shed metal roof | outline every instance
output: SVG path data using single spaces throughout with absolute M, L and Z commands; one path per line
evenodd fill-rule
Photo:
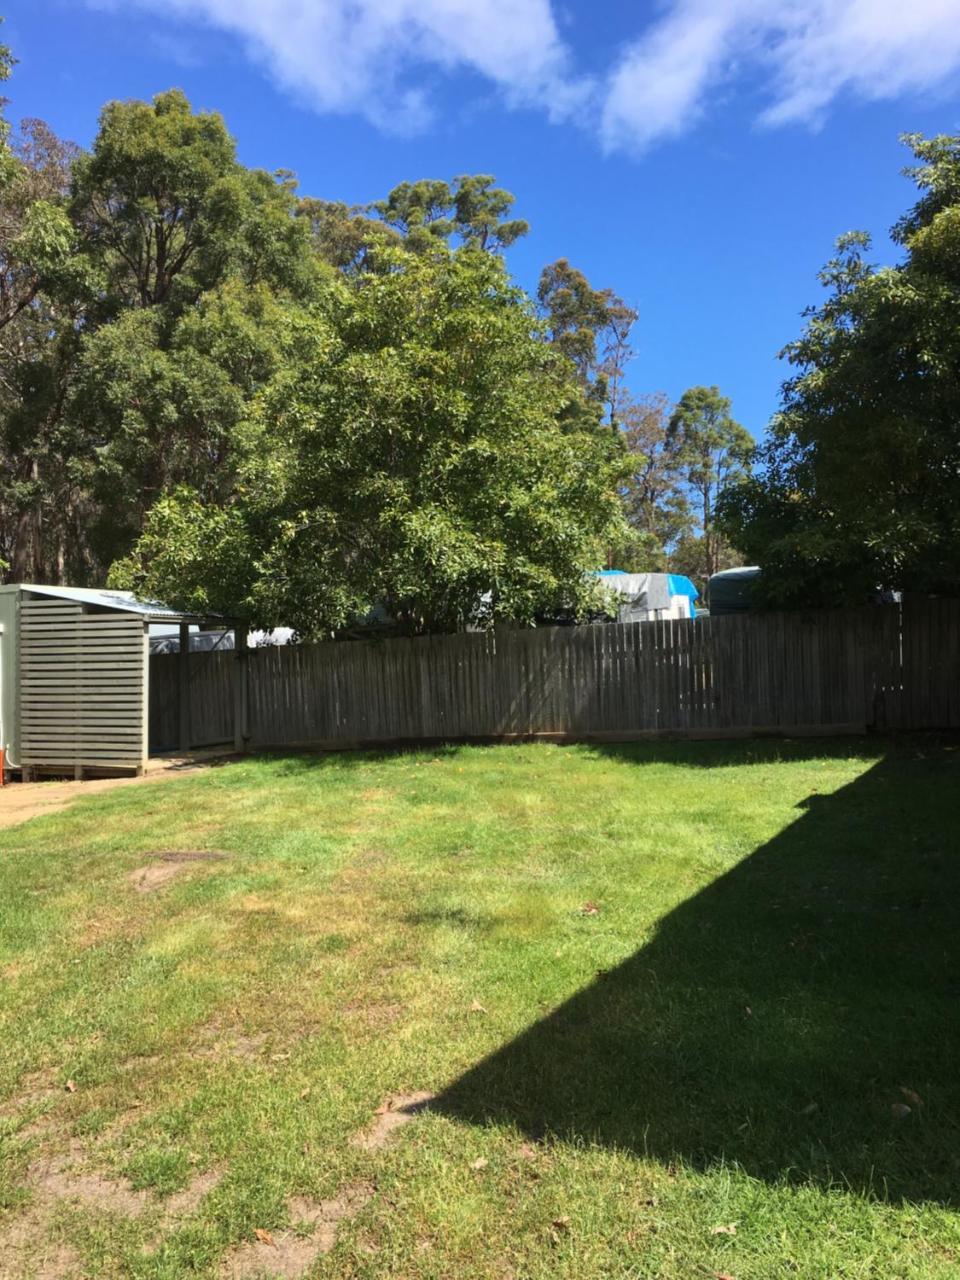
M 129 592 L 22 583 L 16 585 L 15 589 L 43 596 L 68 600 L 100 608 L 112 609 L 138 615 L 149 621 L 174 621 L 191 622 L 228 621 L 221 615 L 210 613 L 198 613 L 177 610 L 158 601 L 142 600 Z

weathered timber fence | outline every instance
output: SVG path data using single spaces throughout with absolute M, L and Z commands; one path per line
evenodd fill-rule
M 904 605 L 845 610 L 542 629 L 278 647 L 250 651 L 244 660 L 233 653 L 191 654 L 191 720 L 193 745 L 233 740 L 236 681 L 243 661 L 248 667 L 245 735 L 250 746 L 349 746 L 380 743 L 538 736 L 581 739 L 625 739 L 650 735 L 723 736 L 757 733 L 857 732 L 866 729 L 960 728 L 960 601 L 922 600 Z M 153 723 L 172 744 L 176 739 L 176 657 L 159 656 L 151 660 Z
M 232 651 L 218 652 L 190 652 L 188 669 L 190 726 L 189 738 L 192 748 L 218 745 L 234 739 L 234 691 L 238 664 Z M 150 657 L 149 735 L 151 751 L 173 750 L 180 745 L 180 688 L 179 653 Z

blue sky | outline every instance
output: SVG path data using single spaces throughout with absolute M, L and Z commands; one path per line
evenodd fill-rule
M 8 88 L 10 117 L 41 116 L 66 138 L 89 144 L 102 103 L 182 86 L 196 107 L 221 110 L 246 164 L 296 170 L 304 193 L 359 203 L 381 197 L 400 180 L 488 171 L 517 196 L 516 212 L 532 224 L 531 234 L 510 251 L 509 262 L 523 286 L 533 289 L 542 264 L 565 255 L 598 286 L 611 286 L 640 310 L 630 383 L 637 393 L 664 390 L 673 398 L 694 383 L 716 383 L 733 399 L 735 415 L 758 435 L 775 409 L 784 368 L 776 352 L 800 330 L 802 309 L 820 295 L 815 276 L 839 233 L 857 227 L 874 234 L 878 260 L 894 258 L 886 231 L 912 199 L 912 188 L 898 173 L 909 157 L 897 141 L 901 131 L 960 132 L 960 0 L 793 0 L 668 0 L 656 5 L 579 0 L 0 0 L 5 38 L 21 61 Z

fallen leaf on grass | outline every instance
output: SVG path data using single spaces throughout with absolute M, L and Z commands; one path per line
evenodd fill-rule
M 599 906 L 595 902 L 587 901 L 581 908 L 581 914 L 585 916 L 594 916 L 599 914 L 600 910 Z
M 519 1157 L 525 1160 L 535 1160 L 538 1155 L 534 1146 L 528 1143 L 523 1143 L 519 1148 Z
M 553 1220 L 552 1227 L 556 1232 L 563 1232 L 569 1230 L 571 1220 L 569 1215 L 563 1215 Z
M 713 1274 L 714 1280 L 736 1280 L 730 1273 L 722 1272 L 714 1272 Z
M 67 1079 L 65 1086 L 65 1092 L 72 1093 L 76 1092 L 77 1088 L 76 1083 L 71 1079 Z
M 470 1165 L 471 1170 L 478 1171 L 482 1170 L 487 1167 L 489 1163 L 488 1158 L 480 1157 L 472 1162 Z
M 728 1224 L 724 1225 L 716 1225 L 711 1228 L 711 1235 L 727 1235 L 734 1236 L 737 1232 L 737 1228 L 735 1224 Z
M 907 1102 L 918 1108 L 922 1108 L 924 1104 L 920 1096 L 914 1091 L 902 1085 L 899 1090 Z
M 907 1104 L 898 1102 L 892 1104 L 890 1109 L 893 1116 L 899 1119 L 904 1118 L 912 1113 L 911 1107 Z
M 471 1012 L 485 1014 L 487 1013 L 486 1008 L 477 1000 L 473 1000 L 470 1007 Z
M 261 1242 L 270 1246 L 275 1246 L 275 1241 L 271 1234 L 265 1230 L 257 1228 L 254 1232 L 255 1237 Z
M 815 1102 L 811 1102 L 801 1109 L 800 1115 L 809 1116 L 817 1112 L 819 1108 L 818 1103 Z

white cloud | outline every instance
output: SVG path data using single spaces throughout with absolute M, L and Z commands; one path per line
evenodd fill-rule
M 430 73 L 475 72 L 501 90 L 512 106 L 538 105 L 559 121 L 583 99 L 587 85 L 574 79 L 549 0 L 135 0 L 142 7 L 187 19 L 195 18 L 240 36 L 253 57 L 266 65 L 276 80 L 323 112 L 358 112 L 389 131 L 410 132 L 426 126 L 432 118 L 431 97 L 427 86 Z
M 652 142 L 685 131 L 703 111 L 707 92 L 721 80 L 731 55 L 736 27 L 729 15 L 722 2 L 715 5 L 709 4 L 678 6 L 625 52 L 610 76 L 602 112 L 601 134 L 608 147 L 626 146 L 637 150 Z
M 804 26 L 785 31 L 776 56 L 779 91 L 764 118 L 770 124 L 815 119 L 840 93 L 850 92 L 864 99 L 892 98 L 941 85 L 960 70 L 960 0 L 852 0 L 844 4 L 822 2 L 808 5 L 808 16 Z
M 636 39 L 615 56 L 609 74 L 594 80 L 577 72 L 575 51 L 562 36 L 558 16 L 560 0 L 126 0 L 168 17 L 202 21 L 238 36 L 278 82 L 322 112 L 355 112 L 386 129 L 407 132 L 426 127 L 434 117 L 433 85 L 438 76 L 477 75 L 497 88 L 511 107 L 537 107 L 555 121 L 573 119 L 595 129 L 608 149 L 636 150 L 688 130 L 710 109 L 721 109 L 727 96 L 745 85 L 764 102 L 759 118 L 768 125 L 818 121 L 840 95 L 869 100 L 938 89 L 960 72 L 960 0 L 665 0 L 654 19 L 637 23 Z M 122 9 L 123 0 L 87 0 L 91 3 Z
M 768 102 L 759 119 L 766 124 L 815 123 L 840 94 L 871 100 L 899 97 L 905 93 L 936 89 L 960 71 L 960 0 L 698 0 L 674 0 L 660 19 L 625 52 L 611 75 L 602 114 L 601 134 L 607 148 L 640 149 L 656 140 L 685 131 L 709 108 L 721 86 L 734 86 L 750 76 Z

